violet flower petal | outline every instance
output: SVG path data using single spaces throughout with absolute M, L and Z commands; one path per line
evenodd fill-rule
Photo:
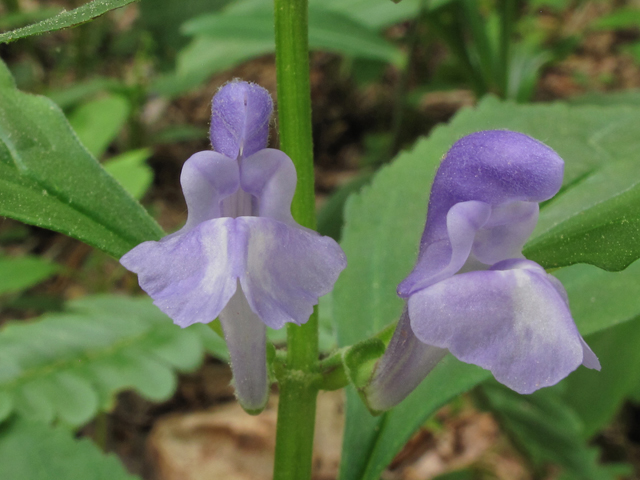
M 221 216 L 221 201 L 238 190 L 240 184 L 238 163 L 225 155 L 211 151 L 202 151 L 193 155 L 184 163 L 180 179 L 183 192 L 188 208 L 188 218 L 184 227 L 171 236 L 184 234 L 203 222 Z
M 220 218 L 204 222 L 183 234 L 166 237 L 158 242 L 150 241 L 140 244 L 122 257 L 120 263 L 129 270 L 138 274 L 140 287 L 153 298 L 155 304 L 177 324 L 184 327 L 197 323 L 209 323 L 215 319 L 236 291 L 237 279 L 244 270 L 245 259 L 243 238 L 237 230 L 234 218 Z
M 239 284 L 234 294 L 219 316 L 230 356 L 236 395 L 243 408 L 249 413 L 256 414 L 262 411 L 267 403 L 269 391 L 266 357 L 266 326 L 261 320 L 250 308 Z
M 424 254 L 420 257 L 416 266 L 406 279 L 401 282 L 397 291 L 399 296 L 406 298 L 417 291 L 453 275 L 464 266 L 471 252 L 476 233 L 489 219 L 491 215 L 491 206 L 486 203 L 478 201 L 459 202 L 450 208 L 446 217 L 446 228 L 447 238 L 431 243 Z
M 427 344 L 449 349 L 460 360 L 491 370 L 497 380 L 520 393 L 530 393 L 542 387 L 555 384 L 584 362 L 588 366 L 594 366 L 593 358 L 586 352 L 565 301 L 550 281 L 542 267 L 528 260 L 509 260 L 496 265 L 489 271 L 476 271 L 456 275 L 414 294 L 408 301 L 412 329 L 418 339 Z
M 319 297 L 330 292 L 341 271 L 346 267 L 346 257 L 336 242 L 332 239 L 308 230 L 294 227 L 267 218 L 253 217 L 240 217 L 235 220 L 247 241 L 247 256 L 246 269 L 240 277 L 241 284 L 251 309 L 271 328 L 279 329 L 287 322 L 302 324 L 307 321 Z
M 267 144 L 269 128 L 269 122 L 273 106 L 271 98 L 267 90 L 256 84 L 234 81 L 223 86 L 213 98 L 210 135 L 213 149 L 233 159 L 243 156 L 247 157 L 264 148 Z
M 448 350 L 423 343 L 417 339 L 411 328 L 406 305 L 393 336 L 383 356 L 376 365 L 372 379 L 363 392 L 365 400 L 369 409 L 374 412 L 383 412 L 398 404 L 412 392 L 448 352 Z
M 448 228 L 450 210 L 457 204 L 470 201 L 478 201 L 488 204 L 498 220 L 502 208 L 519 210 L 516 206 L 524 202 L 536 203 L 550 198 L 560 189 L 565 162 L 550 148 L 525 134 L 503 130 L 476 132 L 464 137 L 454 144 L 443 160 L 435 177 L 430 196 L 426 226 L 421 240 L 418 261 L 414 270 L 400 285 L 398 292 L 403 298 L 416 291 L 418 282 L 422 286 L 452 274 L 453 266 L 460 265 L 460 261 L 451 257 L 454 251 L 450 243 L 455 240 Z M 524 242 L 523 236 L 535 223 L 534 212 L 523 206 L 514 224 L 495 225 L 496 233 L 487 232 L 484 237 L 498 238 L 505 237 L 505 243 L 500 247 L 487 249 L 483 238 L 479 238 L 477 252 L 493 261 L 484 262 L 487 268 L 495 261 L 513 258 Z M 440 274 L 438 270 L 445 268 L 446 272 Z
M 249 157 L 241 160 L 240 165 L 240 182 L 242 190 L 256 197 L 256 207 L 255 216 L 266 217 L 294 226 L 301 227 L 293 220 L 290 210 L 291 202 L 296 188 L 297 176 L 294 164 L 290 158 L 282 151 L 273 149 L 263 149 Z

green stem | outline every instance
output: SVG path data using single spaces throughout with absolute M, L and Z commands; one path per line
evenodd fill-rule
M 280 134 L 280 148 L 291 157 L 296 167 L 298 178 L 297 188 L 292 204 L 292 213 L 297 222 L 308 228 L 315 228 L 315 202 L 309 70 L 308 35 L 308 0 L 274 0 L 275 31 L 279 130 Z M 312 454 L 317 391 L 318 331 L 317 308 L 304 326 L 287 325 L 287 361 L 285 373 L 279 378 L 280 391 L 274 471 L 274 480 L 305 480 L 311 477 Z

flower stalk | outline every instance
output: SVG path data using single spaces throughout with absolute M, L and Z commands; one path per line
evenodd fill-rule
M 315 229 L 315 203 L 309 71 L 308 34 L 308 0 L 274 0 L 278 109 L 280 147 L 293 161 L 297 171 L 298 183 L 291 207 L 293 217 L 300 225 Z M 312 454 L 317 391 L 317 385 L 311 380 L 316 374 L 318 357 L 318 326 L 317 307 L 308 322 L 303 326 L 287 326 L 287 371 L 279 380 L 280 392 L 274 472 L 274 480 L 305 480 L 311 477 Z

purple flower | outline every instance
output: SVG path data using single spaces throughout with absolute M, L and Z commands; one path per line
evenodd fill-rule
M 522 248 L 535 226 L 538 216 L 538 203 L 552 197 L 561 187 L 564 165 L 562 159 L 549 147 L 521 133 L 497 130 L 473 133 L 456 142 L 443 160 L 436 175 L 430 197 L 427 219 L 416 266 L 398 288 L 398 294 L 408 301 L 397 328 L 364 393 L 372 410 L 386 410 L 399 402 L 411 392 L 448 351 L 461 360 L 490 370 L 498 381 L 520 393 L 531 393 L 539 388 L 555 384 L 581 364 L 594 369 L 600 368 L 597 358 L 581 337 L 571 316 L 567 295 L 562 285 L 539 265 L 522 257 Z
M 298 225 L 291 216 L 290 207 L 297 180 L 295 168 L 288 156 L 281 151 L 266 148 L 272 101 L 267 91 L 258 85 L 233 81 L 225 86 L 214 96 L 212 108 L 211 139 L 214 151 L 198 152 L 185 162 L 180 178 L 188 209 L 188 220 L 182 229 L 160 240 L 141 243 L 121 258 L 121 265 L 138 274 L 140 286 L 153 298 L 155 304 L 181 327 L 220 319 L 229 350 L 238 399 L 247 411 L 260 412 L 266 403 L 269 385 L 266 363 L 266 326 L 278 329 L 288 322 L 300 325 L 307 321 L 319 297 L 329 292 L 346 263 L 345 255 L 335 241 Z

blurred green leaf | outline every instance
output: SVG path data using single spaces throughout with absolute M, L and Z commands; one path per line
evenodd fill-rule
M 35 285 L 52 276 L 59 270 L 58 266 L 37 256 L 10 257 L 0 256 L 0 294 L 15 292 L 26 289 Z
M 16 89 L 4 64 L 0 62 L 0 214 L 31 224 L 63 233 L 81 240 L 118 258 L 142 241 L 161 238 L 163 231 L 140 205 L 108 174 L 79 142 L 59 108 L 47 98 L 20 92 Z
M 563 104 L 521 105 L 486 98 L 474 109 L 461 110 L 448 125 L 436 127 L 428 139 L 418 142 L 411 151 L 403 153 L 390 165 L 382 168 L 370 184 L 349 199 L 346 208 L 342 245 L 350 264 L 341 275 L 332 293 L 334 318 L 339 346 L 347 346 L 369 338 L 397 319 L 402 309 L 402 300 L 395 295 L 396 286 L 410 271 L 413 266 L 425 220 L 430 185 L 440 160 L 453 143 L 465 134 L 488 129 L 511 129 L 531 135 L 555 149 L 565 159 L 565 186 L 580 185 L 579 181 L 601 166 L 635 158 L 640 150 L 640 140 L 635 127 L 640 120 L 640 110 L 626 107 L 571 107 Z M 463 364 L 449 355 L 405 401 L 381 417 L 371 418 L 354 391 L 349 388 L 341 476 L 342 480 L 376 480 L 417 428 L 441 405 L 489 377 L 489 373 L 477 367 Z M 569 268 L 574 282 L 567 285 L 575 318 L 580 329 L 593 332 L 636 317 L 640 313 L 639 266 L 635 264 L 622 273 L 612 274 L 591 267 L 579 265 Z M 593 303 L 587 295 L 599 288 L 602 292 Z M 544 225 L 546 208 L 542 208 L 540 220 Z M 617 300 L 626 295 L 627 301 L 621 306 Z M 617 280 L 607 285 L 608 278 Z
M 617 480 L 617 473 L 599 465 L 597 450 L 587 446 L 583 433 L 583 424 L 578 416 L 562 399 L 558 393 L 558 388 L 541 389 L 530 395 L 520 395 L 495 382 L 488 382 L 482 386 L 482 394 L 487 406 L 498 418 L 502 427 L 515 442 L 521 451 L 539 468 L 548 463 L 555 463 L 565 468 L 572 478 L 584 480 Z
M 134 299 L 116 296 L 95 296 L 72 302 L 68 313 L 50 314 L 30 323 L 11 323 L 0 330 L 0 411 L 6 416 L 13 411 L 27 418 L 48 422 L 58 419 L 71 426 L 79 426 L 91 419 L 98 411 L 112 408 L 115 394 L 125 389 L 134 389 L 147 398 L 156 401 L 164 400 L 173 394 L 176 384 L 175 371 L 191 371 L 200 365 L 205 349 L 217 355 L 225 356 L 226 352 L 223 341 L 208 327 L 200 324 L 184 329 L 175 325 L 146 298 Z
M 103 164 L 106 171 L 110 174 L 136 199 L 141 199 L 149 188 L 153 180 L 153 170 L 145 163 L 152 153 L 150 149 L 140 149 L 127 152 L 112 158 Z
M 45 33 L 75 26 L 85 23 L 111 10 L 122 7 L 131 3 L 136 0 L 94 0 L 88 3 L 70 11 L 64 11 L 50 18 L 23 28 L 0 34 L 0 43 L 8 43 L 21 38 Z
M 160 53 L 169 58 L 173 57 L 189 40 L 179 32 L 181 24 L 190 19 L 202 14 L 211 13 L 219 10 L 231 2 L 231 0 L 181 0 L 177 2 L 173 0 L 140 0 L 140 18 L 142 25 L 153 33 L 154 42 L 157 42 L 160 48 Z
M 640 90 L 624 90 L 626 91 L 608 92 L 593 92 L 569 98 L 567 101 L 574 105 L 614 106 L 640 107 Z
M 118 80 L 106 77 L 95 77 L 91 79 L 83 82 L 77 82 L 63 89 L 49 91 L 45 94 L 61 108 L 66 109 L 74 106 L 78 103 L 105 91 L 111 91 L 115 92 L 124 90 L 126 88 L 124 84 Z
M 15 419 L 0 426 L 0 478 L 10 480 L 140 480 L 138 476 L 129 475 L 114 454 L 105 455 L 88 439 L 75 440 L 73 432 L 60 427 L 52 427 L 42 423 L 20 419 Z
M 194 87 L 212 75 L 255 57 L 275 52 L 273 11 L 271 7 L 263 2 L 239 2 L 221 12 L 197 17 L 185 23 L 182 29 L 184 33 L 195 36 L 194 40 L 178 54 L 176 74 L 165 78 L 154 85 L 154 89 L 165 95 L 173 95 Z M 352 18 L 345 13 L 326 8 L 321 4 L 309 8 L 309 45 L 312 50 L 325 50 L 356 57 L 372 59 L 389 63 L 398 64 L 402 61 L 402 53 L 373 29 Z
M 565 387 L 561 394 L 564 400 L 580 417 L 584 425 L 583 436 L 588 438 L 594 435 L 611 420 L 620 408 L 624 400 L 634 389 L 638 383 L 638 372 L 640 372 L 640 323 L 637 319 L 589 336 L 585 339 L 599 359 L 603 369 L 599 372 L 587 369 L 579 369 L 563 381 Z
M 599 18 L 593 22 L 590 26 L 592 29 L 601 30 L 616 30 L 636 27 L 640 27 L 640 10 L 632 7 L 626 8 L 618 8 L 609 14 Z
M 79 106 L 68 116 L 69 122 L 83 144 L 96 159 L 102 156 L 124 126 L 130 113 L 130 106 L 128 100 L 123 96 L 111 94 L 95 100 L 90 101 Z
M 389 63 L 398 63 L 402 57 L 399 51 L 373 30 L 344 15 L 318 7 L 310 7 L 309 16 L 309 45 L 311 49 L 322 49 L 348 55 L 385 61 Z M 200 35 L 225 41 L 234 38 L 261 41 L 273 48 L 274 27 L 273 12 L 271 8 L 261 8 L 249 13 L 238 14 L 226 13 L 201 16 L 186 23 L 181 30 L 188 35 Z

